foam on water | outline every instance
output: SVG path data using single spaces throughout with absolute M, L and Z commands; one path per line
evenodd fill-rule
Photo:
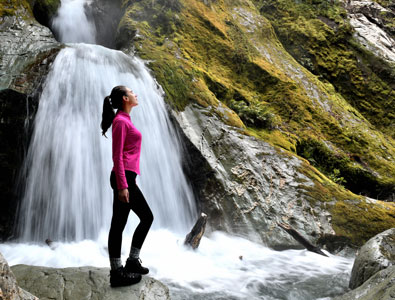
M 293 299 L 306 300 L 332 296 L 340 294 L 346 290 L 353 259 L 330 255 L 326 257 L 304 250 L 275 251 L 263 246 L 239 237 L 233 237 L 221 232 L 214 232 L 208 237 L 203 237 L 199 248 L 195 251 L 188 249 L 183 245 L 184 235 L 176 234 L 168 230 L 161 229 L 150 232 L 142 250 L 141 256 L 143 263 L 150 268 L 150 276 L 163 281 L 170 286 L 173 299 L 247 299 Z M 27 244 L 0 244 L 0 250 L 11 265 L 23 263 L 23 264 L 38 265 L 54 267 L 67 267 L 87 265 L 101 267 L 108 267 L 107 240 L 107 232 L 103 231 L 96 241 L 87 240 L 71 243 L 55 243 L 55 249 L 51 250 L 47 245 Z M 124 239 L 122 251 L 122 258 L 124 262 L 128 255 L 131 236 L 127 235 Z

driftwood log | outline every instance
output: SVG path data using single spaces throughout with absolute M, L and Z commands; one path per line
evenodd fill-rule
M 305 238 L 298 232 L 290 226 L 286 224 L 282 223 L 276 223 L 289 234 L 297 241 L 301 244 L 309 251 L 314 252 L 321 255 L 328 257 L 319 247 L 313 245 Z
M 51 239 L 47 238 L 45 241 L 45 243 L 52 249 L 50 250 L 55 250 L 57 247 L 58 246 L 57 243 L 52 241 Z
M 206 224 L 207 222 L 207 215 L 203 213 L 202 213 L 189 234 L 185 237 L 184 245 L 188 245 L 194 249 L 198 248 L 201 239 L 204 233 Z

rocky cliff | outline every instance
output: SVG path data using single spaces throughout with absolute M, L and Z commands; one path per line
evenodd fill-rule
M 117 46 L 128 52 L 133 52 L 146 59 L 155 76 L 166 92 L 166 96 L 187 139 L 194 147 L 188 147 L 189 153 L 195 153 L 189 164 L 204 210 L 209 213 L 212 228 L 228 229 L 235 233 L 255 235 L 273 247 L 294 244 L 285 238 L 275 226 L 279 220 L 288 221 L 314 241 L 327 241 L 340 236 L 348 238 L 349 242 L 360 245 L 376 233 L 394 226 L 394 204 L 373 199 L 392 201 L 395 187 L 395 146 L 393 138 L 394 62 L 392 58 L 392 26 L 389 18 L 393 13 L 393 7 L 386 4 L 332 1 L 181 1 L 142 1 L 125 3 L 125 13 L 118 28 Z M 365 28 L 379 26 L 383 32 L 380 42 L 374 42 L 354 20 L 362 17 L 361 10 L 373 25 L 365 24 Z M 386 13 L 379 13 L 373 8 L 362 8 L 370 5 L 378 6 Z M 199 178 L 195 174 L 207 174 Z
M 8 237 L 12 234 L 12 229 L 18 200 L 20 193 L 16 188 L 19 178 L 21 165 L 28 145 L 31 128 L 43 84 L 51 63 L 62 46 L 56 41 L 48 28 L 41 25 L 34 19 L 30 6 L 25 2 L 11 2 L 2 2 L 0 8 L 0 107 L 0 137 L 2 144 L 0 155 L 1 176 L 0 181 L 1 196 L 0 201 L 0 239 Z

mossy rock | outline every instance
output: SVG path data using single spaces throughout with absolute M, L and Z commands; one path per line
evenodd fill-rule
M 391 105 L 394 101 L 395 95 L 392 91 L 395 86 L 395 65 L 389 62 L 377 57 L 353 39 L 353 30 L 345 17 L 346 12 L 340 1 L 334 1 L 329 5 L 329 1 L 301 1 L 281 0 L 279 1 L 255 1 L 261 12 L 265 16 L 271 21 L 279 38 L 286 49 L 300 63 L 312 72 L 333 84 L 337 90 L 352 106 L 356 108 L 375 126 L 383 132 L 394 138 L 395 127 L 395 116 L 392 112 Z
M 50 27 L 50 23 L 52 19 L 55 15 L 61 2 L 60 0 L 7 0 L 0 2 L 0 17 L 19 15 L 22 13 L 23 18 L 29 18 L 33 17 L 40 23 L 45 26 Z
M 18 15 L 22 12 L 22 13 L 24 17 L 28 17 L 31 12 L 29 2 L 24 0 L 5 0 L 0 2 L 0 17 L 2 17 Z
M 153 74 L 166 92 L 166 100 L 175 110 L 183 110 L 189 103 L 197 103 L 205 107 L 209 107 L 228 124 L 238 126 L 246 135 L 251 135 L 309 159 L 298 147 L 305 141 L 313 140 L 328 145 L 330 149 L 319 154 L 321 161 L 312 164 L 334 184 L 343 185 L 356 193 L 389 200 L 395 187 L 395 143 L 386 126 L 393 121 L 385 108 L 391 102 L 392 96 L 384 101 L 384 97 L 389 89 L 392 69 L 386 62 L 377 60 L 372 54 L 356 44 L 352 37 L 352 30 L 346 20 L 346 12 L 336 0 L 333 6 L 327 1 L 245 1 L 175 1 L 169 4 L 164 1 L 141 0 L 134 2 L 125 2 L 125 13 L 118 29 L 121 48 L 132 49 L 140 56 L 148 61 Z M 235 112 L 230 118 L 220 113 L 223 107 Z M 370 81 L 369 85 L 359 88 L 366 80 Z M 121 32 L 129 32 L 130 37 L 126 38 Z M 374 113 L 378 120 L 371 119 Z M 373 101 L 373 95 L 377 96 L 377 101 Z
M 50 27 L 52 19 L 55 15 L 60 5 L 61 0 L 34 0 L 31 4 L 32 9 L 34 17 L 35 17 L 38 22 L 45 26 Z

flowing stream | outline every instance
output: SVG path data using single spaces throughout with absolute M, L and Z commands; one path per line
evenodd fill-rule
M 108 256 L 106 251 L 107 237 L 112 212 L 112 194 L 108 179 L 112 168 L 111 151 L 111 128 L 107 139 L 101 136 L 100 127 L 103 99 L 115 85 L 127 85 L 139 96 L 139 105 L 132 110 L 131 117 L 133 122 L 142 133 L 141 175 L 137 182 L 153 210 L 155 220 L 141 253 L 142 260 L 151 270 L 150 275 L 164 282 L 171 288 L 172 299 L 322 299 L 343 293 L 347 287 L 353 259 L 331 256 L 327 258 L 305 251 L 292 250 L 279 252 L 237 237 L 232 237 L 218 231 L 202 239 L 198 251 L 190 251 L 183 246 L 183 240 L 198 216 L 194 198 L 181 166 L 182 159 L 179 142 L 168 118 L 161 90 L 142 61 L 121 52 L 94 45 L 96 30 L 84 13 L 84 0 L 63 0 L 58 15 L 52 24 L 62 42 L 69 43 L 57 56 L 45 83 L 35 120 L 33 134 L 23 169 L 26 179 L 19 218 L 19 239 L 17 243 L 0 244 L 0 250 L 11 265 L 20 263 L 56 267 L 67 267 L 88 265 L 108 268 Z M 122 254 L 124 260 L 127 256 L 133 228 L 137 223 L 136 217 L 131 213 L 124 235 Z M 53 251 L 43 243 L 47 237 L 57 242 Z

